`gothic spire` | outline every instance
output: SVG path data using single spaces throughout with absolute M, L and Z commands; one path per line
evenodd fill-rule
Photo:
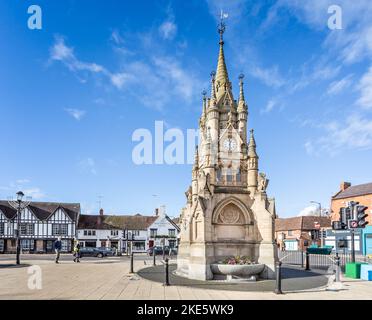
M 206 90 L 204 90 L 202 91 L 203 99 L 203 107 L 202 114 L 202 118 L 204 121 L 206 114 L 206 100 L 207 102 L 206 95 L 207 94 Z
M 222 88 L 224 88 L 229 82 L 227 69 L 225 61 L 224 53 L 224 49 L 223 47 L 224 43 L 223 38 L 223 34 L 225 31 L 226 26 L 222 19 L 221 18 L 221 23 L 219 24 L 219 28 L 218 30 L 220 35 L 220 39 L 219 44 L 220 45 L 219 54 L 218 60 L 216 77 L 217 85 L 218 85 Z
M 254 136 L 254 131 L 255 130 L 251 129 L 251 134 L 248 149 L 248 156 L 252 158 L 258 158 L 258 156 L 256 152 L 256 144 Z
M 246 106 L 244 94 L 244 90 L 243 86 L 244 82 L 243 83 L 244 75 L 242 74 L 240 74 L 239 77 L 240 94 L 239 95 L 238 110 L 236 111 L 240 112 L 247 111 L 246 108 Z

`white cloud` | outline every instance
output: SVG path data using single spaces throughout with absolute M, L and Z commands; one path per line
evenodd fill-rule
M 325 153 L 334 156 L 338 154 L 342 151 L 354 149 L 365 150 L 372 149 L 372 120 L 364 117 L 358 114 L 353 114 L 347 118 L 345 122 L 337 121 L 330 122 L 322 126 L 325 132 L 320 138 L 307 141 L 305 148 L 308 153 L 312 155 L 321 155 Z
M 285 83 L 285 82 L 284 78 L 280 75 L 279 71 L 278 66 L 275 66 L 271 68 L 266 69 L 258 67 L 259 66 L 255 66 L 250 70 L 250 74 L 254 77 L 259 79 L 263 82 L 268 86 L 276 88 L 282 87 Z
M 349 75 L 345 77 L 338 81 L 335 81 L 330 84 L 327 91 L 328 95 L 336 95 L 340 93 L 344 90 L 348 88 L 352 83 L 352 75 Z
M 270 99 L 265 107 L 262 111 L 262 113 L 268 113 L 272 111 L 278 104 L 278 101 L 275 99 Z
M 46 197 L 46 196 L 42 191 L 40 188 L 34 187 L 35 188 L 31 188 L 23 190 L 24 193 L 26 197 L 31 197 L 33 201 L 36 200 L 40 200 Z
M 124 44 L 124 40 L 120 34 L 121 33 L 117 30 L 114 30 L 111 34 L 111 38 L 110 38 L 115 44 L 120 45 Z
M 182 64 L 180 59 L 173 56 L 164 55 L 163 53 L 158 54 L 154 46 L 154 39 L 156 39 L 157 33 L 152 33 L 139 35 L 141 41 L 134 41 L 141 45 L 141 51 L 143 55 L 141 60 L 126 61 L 121 66 L 120 71 L 112 72 L 100 65 L 95 63 L 88 63 L 77 59 L 75 55 L 72 47 L 68 47 L 62 37 L 56 37 L 55 42 L 50 50 L 50 61 L 61 61 L 69 70 L 73 72 L 79 77 L 79 72 L 83 71 L 87 71 L 93 74 L 99 74 L 108 79 L 108 83 L 118 90 L 125 92 L 135 97 L 146 106 L 158 110 L 162 110 L 166 104 L 176 97 L 190 103 L 203 86 L 193 70 Z M 79 121 L 84 115 L 81 110 L 75 109 L 65 109 L 68 113 Z M 120 33 L 114 31 L 111 36 L 112 40 L 116 43 L 121 43 Z M 154 84 L 161 84 L 161 86 L 154 87 Z
M 130 74 L 123 72 L 119 72 L 121 73 L 110 74 L 110 79 L 113 85 L 118 89 L 123 89 L 125 84 L 127 84 L 131 79 L 132 81 L 132 77 Z
M 17 181 L 16 179 L 16 184 L 23 185 L 23 184 L 27 184 L 31 182 L 29 179 L 18 179 Z
M 86 111 L 78 109 L 68 108 L 64 110 L 66 111 L 66 112 L 75 119 L 79 121 L 85 116 L 86 112 Z
M 176 35 L 177 31 L 177 26 L 173 21 L 169 20 L 167 20 L 162 23 L 159 28 L 159 32 L 162 38 L 166 40 L 173 40 Z
M 77 59 L 74 53 L 74 48 L 66 46 L 64 38 L 60 36 L 56 36 L 54 45 L 50 49 L 50 61 L 59 61 L 63 63 L 72 71 L 87 71 L 93 73 L 103 73 L 107 72 L 104 67 L 100 66 L 99 64 L 93 63 L 89 63 L 81 61 Z
M 368 71 L 368 72 L 364 74 L 360 81 L 358 85 L 358 89 L 360 90 L 360 97 L 357 103 L 359 105 L 365 109 L 372 109 L 372 66 L 371 66 Z
M 319 216 L 319 207 L 318 207 L 314 205 L 310 205 L 312 206 L 308 206 L 301 210 L 298 216 Z
M 97 175 L 96 165 L 94 159 L 90 157 L 86 157 L 88 158 L 83 159 L 78 162 L 78 165 L 83 172 L 88 172 L 94 175 Z

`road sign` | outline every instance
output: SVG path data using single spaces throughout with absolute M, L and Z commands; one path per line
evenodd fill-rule
M 359 221 L 352 219 L 354 220 L 349 220 L 349 227 L 350 229 L 354 229 L 359 227 L 358 222 Z

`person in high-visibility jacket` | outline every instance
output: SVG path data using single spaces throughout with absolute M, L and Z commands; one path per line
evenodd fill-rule
M 78 240 L 76 239 L 74 240 L 74 244 L 73 253 L 74 257 L 73 261 L 77 263 L 81 262 L 80 261 L 80 244 Z

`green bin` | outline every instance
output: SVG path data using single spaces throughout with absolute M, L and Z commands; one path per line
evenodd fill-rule
M 345 276 L 349 278 L 358 279 L 360 279 L 361 264 L 367 264 L 365 263 L 356 262 L 354 263 L 346 263 Z

